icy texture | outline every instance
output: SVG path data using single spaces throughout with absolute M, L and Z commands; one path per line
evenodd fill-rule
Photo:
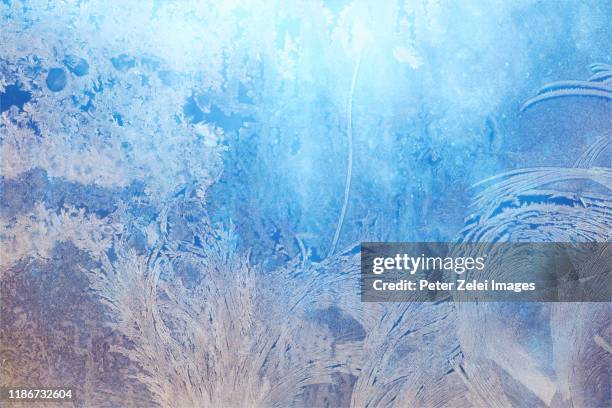
M 484 1 L 322 2 L 263 2 L 138 1 L 24 2 L 0 1 L 0 194 L 0 385 L 74 386 L 77 390 L 75 406 L 210 406 L 403 407 L 610 406 L 612 324 L 610 304 L 365 304 L 359 298 L 359 240 L 566 241 L 610 241 L 612 228 L 610 132 L 610 47 L 612 11 L 608 2 Z

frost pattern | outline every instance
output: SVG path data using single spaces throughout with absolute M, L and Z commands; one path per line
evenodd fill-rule
M 121 224 L 109 224 L 93 215 L 86 215 L 84 209 L 77 210 L 73 207 L 64 208 L 58 214 L 44 207 L 43 203 L 37 203 L 32 212 L 27 216 L 21 215 L 15 220 L 10 223 L 6 220 L 1 220 L 0 229 L 0 235 L 1 239 L 0 248 L 3 254 L 0 265 L 2 269 L 10 267 L 17 261 L 28 257 L 36 259 L 48 259 L 53 248 L 57 242 L 70 242 L 80 250 L 88 253 L 97 259 L 108 250 L 112 244 L 113 236 L 121 230 Z
M 592 23 L 610 13 L 604 6 L 522 1 L 448 3 L 410 0 L 381 7 L 377 2 L 301 3 L 124 2 L 116 12 L 105 2 L 1 2 L 0 89 L 1 192 L 0 385 L 74 386 L 78 391 L 75 406 L 206 406 L 407 407 L 610 406 L 611 325 L 609 304 L 373 304 L 359 302 L 359 240 L 439 240 L 494 241 L 609 241 L 612 222 L 611 201 L 610 134 L 597 132 L 598 109 L 609 114 L 610 64 L 592 64 L 593 75 L 586 81 L 553 81 L 523 105 L 524 110 L 566 96 L 591 96 L 597 105 L 576 108 L 577 149 L 561 133 L 530 148 L 532 133 L 516 126 L 520 100 L 544 80 L 550 62 L 571 57 L 549 51 L 556 46 L 576 55 L 567 65 L 596 55 L 608 41 L 607 29 Z M 544 156 L 562 152 L 572 159 L 554 168 Z M 460 232 L 466 201 L 473 198 L 472 213 Z M 491 174 L 499 174 L 482 181 L 474 198 L 466 187 Z M 529 126 L 561 117 L 538 113 Z M 532 152 L 542 153 L 543 162 L 528 168 Z
M 597 303 L 562 303 L 523 305 L 505 304 L 479 306 L 462 303 L 457 306 L 458 336 L 469 363 L 471 382 L 489 406 L 507 406 L 513 403 L 505 391 L 504 376 L 510 375 L 533 393 L 545 406 L 604 406 L 610 403 L 610 377 L 612 370 L 612 357 L 609 344 L 612 326 L 612 311 L 609 304 Z M 607 133 L 598 139 L 576 160 L 573 167 L 527 168 L 504 173 L 479 183 L 478 187 L 485 187 L 476 195 L 473 205 L 476 212 L 468 219 L 459 239 L 474 242 L 609 242 L 612 237 L 612 169 L 610 165 L 611 134 Z M 542 337 L 546 337 L 552 355 L 548 361 L 542 359 L 542 350 L 530 350 L 526 343 L 534 330 L 534 320 L 539 326 Z M 560 82 L 544 88 L 539 96 L 528 101 L 523 107 L 567 94 L 554 90 L 572 85 L 584 87 L 584 83 Z M 602 261 L 575 265 L 579 277 L 584 268 L 607 268 L 605 253 Z M 520 273 L 520 256 L 512 264 L 513 254 L 505 254 L 509 266 L 507 275 Z M 472 334 L 477 326 L 484 329 L 477 338 Z M 582 90 L 572 91 L 573 95 L 586 95 Z
M 556 98 L 572 96 L 584 96 L 600 98 L 608 101 L 612 100 L 612 66 L 601 63 L 597 63 L 590 66 L 593 75 L 586 81 L 560 81 L 547 84 L 537 92 L 538 95 L 530 99 L 522 106 L 521 110 L 524 110 L 538 103 L 548 100 Z

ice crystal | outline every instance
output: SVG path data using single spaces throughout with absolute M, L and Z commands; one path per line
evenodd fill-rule
M 612 222 L 609 115 L 610 79 L 608 22 L 611 10 L 601 1 L 590 4 L 522 1 L 468 2 L 405 1 L 382 6 L 377 2 L 114 2 L 26 2 L 0 1 L 0 279 L 0 385 L 76 387 L 75 406 L 264 407 L 610 406 L 611 325 L 609 304 L 542 304 L 361 303 L 359 240 L 436 241 L 609 241 Z M 600 58 L 588 80 L 550 82 L 520 108 L 520 103 L 544 82 L 573 77 L 575 67 Z M 558 115 L 566 96 L 578 96 L 572 115 Z

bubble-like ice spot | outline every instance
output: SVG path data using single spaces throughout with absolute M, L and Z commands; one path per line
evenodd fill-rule
M 65 70 L 61 68 L 53 68 L 48 71 L 46 82 L 48 89 L 54 92 L 58 92 L 64 89 L 67 83 L 67 78 Z
M 111 62 L 114 68 L 121 72 L 126 72 L 135 66 L 135 59 L 131 57 L 126 54 L 121 54 L 116 57 L 111 58 Z
M 85 59 L 77 57 L 73 55 L 69 55 L 65 58 L 64 62 L 66 66 L 70 72 L 77 76 L 86 76 L 89 72 L 89 64 Z

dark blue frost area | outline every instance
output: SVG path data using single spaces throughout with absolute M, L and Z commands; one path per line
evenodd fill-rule
M 8 110 L 12 106 L 16 106 L 19 110 L 23 110 L 24 104 L 31 100 L 31 93 L 26 91 L 22 90 L 18 84 L 7 85 L 4 92 L 0 92 L 0 113 Z
M 66 86 L 67 82 L 67 78 L 66 71 L 62 68 L 51 68 L 48 73 L 46 80 L 46 84 L 49 90 L 53 92 L 58 92 L 63 90 Z

